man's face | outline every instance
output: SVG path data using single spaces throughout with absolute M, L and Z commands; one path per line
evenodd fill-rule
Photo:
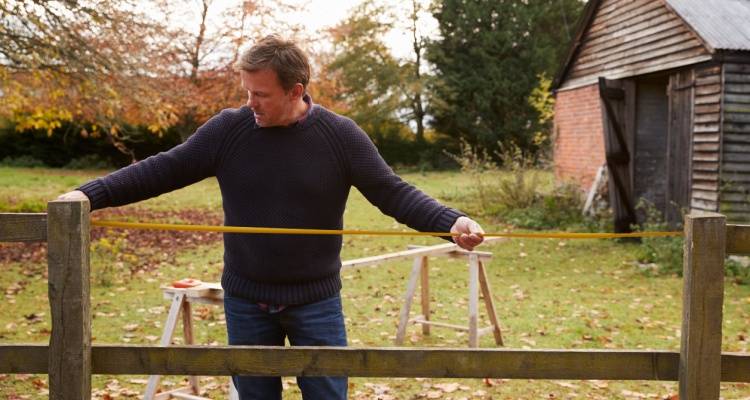
M 241 73 L 242 87 L 247 91 L 248 97 L 247 105 L 253 110 L 257 125 L 262 127 L 283 126 L 293 123 L 294 113 L 294 107 L 299 97 L 295 95 L 296 90 L 285 91 L 281 84 L 275 71 L 268 69 L 263 69 L 250 72 L 242 70 Z

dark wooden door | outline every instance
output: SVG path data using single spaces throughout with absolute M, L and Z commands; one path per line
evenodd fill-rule
M 693 101 L 694 97 L 694 82 L 693 69 L 685 71 L 680 71 L 670 76 L 668 95 L 669 99 L 669 106 L 667 156 L 667 177 L 666 218 L 670 225 L 675 226 L 682 222 L 682 210 L 690 207 L 691 170 Z
M 645 223 L 648 216 L 648 208 L 638 206 L 643 202 L 647 202 L 649 206 L 658 210 L 661 217 L 665 217 L 668 206 L 667 195 L 667 180 L 668 170 L 667 166 L 668 152 L 668 103 L 667 89 L 669 80 L 667 76 L 641 78 L 636 81 L 635 108 L 635 144 L 633 154 L 633 197 L 636 209 L 636 219 L 639 224 Z
M 609 80 L 599 77 L 599 89 L 602 106 L 602 111 L 606 161 L 609 172 L 609 196 L 614 215 L 614 224 L 615 232 L 630 232 L 632 225 L 636 223 L 632 192 L 633 183 L 632 179 L 633 119 L 633 111 L 632 102 L 634 90 L 632 82 L 617 80 Z

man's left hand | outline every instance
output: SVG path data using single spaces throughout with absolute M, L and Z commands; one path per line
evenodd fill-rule
M 459 246 L 464 249 L 471 251 L 484 240 L 484 231 L 478 223 L 467 217 L 462 216 L 457 219 L 450 231 L 452 234 L 454 242 Z

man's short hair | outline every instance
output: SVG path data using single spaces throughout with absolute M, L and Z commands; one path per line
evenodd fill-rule
M 235 65 L 235 69 L 250 72 L 266 69 L 270 69 L 276 72 L 282 87 L 286 90 L 290 90 L 299 82 L 306 88 L 309 82 L 311 73 L 307 56 L 294 42 L 273 34 L 265 37 L 243 52 L 239 60 Z

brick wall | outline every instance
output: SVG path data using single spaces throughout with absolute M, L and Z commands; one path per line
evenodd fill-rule
M 584 190 L 588 190 L 594 179 L 597 169 L 605 163 L 605 157 L 602 118 L 598 89 L 598 85 L 594 84 L 580 88 L 558 92 L 556 98 L 554 124 L 555 139 L 554 144 L 554 171 L 557 182 L 572 181 L 579 183 Z

